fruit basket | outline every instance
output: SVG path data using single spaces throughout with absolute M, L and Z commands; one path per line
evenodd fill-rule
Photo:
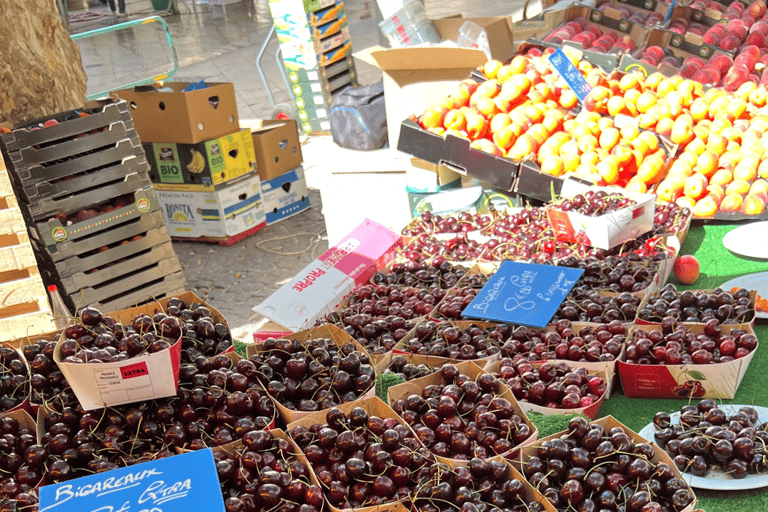
M 589 422 L 584 418 L 576 417 L 571 420 L 567 430 L 541 439 L 536 443 L 523 448 L 520 459 L 512 462 L 521 471 L 531 485 L 538 490 L 560 511 L 571 510 L 588 500 L 596 507 L 613 509 L 620 505 L 626 505 L 628 509 L 637 510 L 649 502 L 656 500 L 678 512 L 690 512 L 694 509 L 695 495 L 667 454 L 652 445 L 611 416 Z M 614 457 L 621 457 L 622 469 L 604 475 L 592 470 L 599 461 L 610 461 Z M 584 481 L 565 477 L 573 474 L 574 467 L 577 475 L 584 471 Z M 632 490 L 632 494 L 620 492 L 624 486 Z
M 282 419 L 288 424 L 319 411 L 364 398 L 375 396 L 375 369 L 365 348 L 336 326 L 326 324 L 275 340 L 267 340 L 261 344 L 247 346 L 247 357 L 259 367 L 261 383 L 276 404 Z M 339 361 L 334 362 L 331 352 L 336 352 Z M 321 399 L 320 391 L 326 391 Z
M 525 412 L 536 412 L 544 415 L 563 414 L 581 414 L 593 419 L 597 416 L 604 400 L 609 395 L 607 374 L 603 371 L 588 371 L 583 367 L 575 368 L 565 363 L 538 362 L 531 363 L 523 358 L 519 360 L 506 358 L 485 364 L 485 371 L 499 378 L 508 386 L 515 396 L 521 409 Z M 577 388 L 568 389 L 571 385 Z
M 414 328 L 394 346 L 393 353 L 407 353 L 442 358 L 444 363 L 472 360 L 482 365 L 499 353 L 501 347 L 512 331 L 511 327 L 507 324 L 469 320 L 465 321 L 449 321 L 437 322 L 427 319 L 418 322 Z
M 372 397 L 349 403 L 324 411 L 313 413 L 287 425 L 286 430 L 306 456 L 319 480 L 330 509 L 335 512 L 353 507 L 357 512 L 374 512 L 378 510 L 397 510 L 418 489 L 419 483 L 416 476 L 421 469 L 434 464 L 435 459 L 391 407 L 376 397 Z M 327 450 L 331 442 L 340 446 L 339 450 L 346 459 L 345 468 L 358 480 L 359 486 L 343 486 L 333 478 L 328 457 L 333 455 Z M 375 480 L 365 474 L 366 461 L 370 462 L 379 475 Z M 362 434 L 364 445 L 359 451 L 355 449 L 355 430 Z M 387 470 L 391 462 L 394 467 Z M 399 482 L 396 488 L 394 480 Z M 343 506 L 348 503 L 353 506 Z
M 444 358 L 411 354 L 397 354 L 389 352 L 378 360 L 375 364 L 375 368 L 377 376 L 376 389 L 376 396 L 386 401 L 387 397 L 387 390 L 392 386 L 428 375 L 437 371 L 444 365 Z
M 23 507 L 36 508 L 38 500 L 37 488 L 45 483 L 49 472 L 46 467 L 47 457 L 47 452 L 35 446 L 35 440 L 36 426 L 35 421 L 26 411 L 18 410 L 0 415 L 0 433 L 9 441 L 9 446 L 3 450 L 7 460 L 12 461 L 20 459 L 25 462 L 15 473 L 11 473 L 4 479 L 9 490 L 0 500 L 0 507 Z
M 513 358 L 517 355 L 528 358 L 531 362 L 542 361 L 549 361 L 555 364 L 562 362 L 574 367 L 582 367 L 590 371 L 604 371 L 607 377 L 609 397 L 617 370 L 617 363 L 624 359 L 626 350 L 625 340 L 629 330 L 624 324 L 617 320 L 595 326 L 588 323 L 561 321 L 557 324 L 549 326 L 543 330 L 526 327 L 519 327 L 501 349 L 500 357 Z
M 388 388 L 388 403 L 413 430 L 422 442 L 436 457 L 437 461 L 459 465 L 468 465 L 471 458 L 490 459 L 515 459 L 521 448 L 535 441 L 539 431 L 527 416 L 507 386 L 470 360 L 455 365 L 451 364 L 444 365 L 439 372 Z M 480 404 L 481 397 L 490 394 L 489 406 Z M 469 435 L 468 428 L 477 428 L 477 436 L 474 441 Z M 462 418 L 468 415 L 475 420 L 475 427 Z M 483 442 L 478 441 L 481 434 L 485 434 Z
M 0 346 L 0 414 L 21 410 L 29 413 L 33 413 L 30 401 L 31 389 L 30 369 L 27 361 L 23 354 L 18 348 L 3 342 Z
M 117 311 L 105 314 L 93 307 L 85 308 L 77 319 L 72 319 L 61 333 L 54 351 L 54 361 L 63 374 L 84 410 L 89 411 L 107 406 L 119 405 L 175 395 L 178 387 L 182 340 L 181 326 L 178 319 L 170 317 L 158 323 L 154 321 L 155 311 L 153 303 L 128 310 Z M 113 353 L 105 349 L 110 346 L 120 348 Z M 128 325 L 132 331 L 129 338 Z
M 678 291 L 674 284 L 669 283 L 658 292 L 648 295 L 638 309 L 637 324 L 642 325 L 660 325 L 666 317 L 671 317 L 678 321 L 704 324 L 713 319 L 717 320 L 719 324 L 747 324 L 754 326 L 756 314 L 757 291 L 738 288 L 735 292 L 719 289 L 701 290 L 690 290 Z
M 247 507 L 256 508 L 257 503 L 253 493 L 248 492 L 252 478 L 260 482 L 258 496 L 271 506 L 278 507 L 291 503 L 310 512 L 322 512 L 325 503 L 319 481 L 306 457 L 290 436 L 280 429 L 273 429 L 268 431 L 254 431 L 243 439 L 230 444 L 213 448 L 214 458 L 217 464 L 220 483 L 225 494 L 224 509 L 237 510 Z M 287 473 L 291 477 L 289 484 L 269 477 L 275 477 L 271 472 L 281 469 L 281 462 L 285 464 Z M 268 461 L 272 461 L 271 465 L 263 462 L 263 457 L 268 454 Z
M 639 325 L 632 328 L 628 334 L 625 361 L 618 361 L 618 371 L 624 394 L 632 398 L 706 398 L 729 399 L 733 398 L 759 345 L 753 329 L 750 325 L 675 324 L 670 331 L 666 324 L 661 326 Z M 699 347 L 687 341 L 691 337 L 703 345 Z M 716 362 L 715 357 L 727 357 L 726 361 Z M 729 340 L 727 352 L 723 352 L 725 340 Z M 644 347 L 638 347 L 638 343 L 645 339 Z M 691 361 L 687 362 L 686 354 L 690 354 Z M 678 332 L 679 326 L 685 329 Z

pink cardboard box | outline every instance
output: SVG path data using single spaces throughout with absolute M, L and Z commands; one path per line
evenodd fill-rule
M 380 269 L 394 258 L 396 248 L 403 245 L 400 235 L 373 221 L 367 219 L 334 246 L 305 268 L 292 280 L 281 288 L 259 305 L 253 308 L 255 312 L 294 332 L 312 327 L 318 319 L 331 312 L 347 299 L 358 285 L 366 282 Z

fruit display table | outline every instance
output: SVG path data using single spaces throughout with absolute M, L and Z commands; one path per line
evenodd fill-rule
M 766 260 L 752 260 L 736 256 L 723 246 L 722 240 L 726 233 L 738 227 L 738 225 L 714 222 L 691 227 L 679 254 L 692 254 L 699 260 L 702 274 L 695 284 L 690 286 L 679 285 L 678 289 L 712 289 L 733 278 L 742 275 L 766 270 Z M 634 399 L 627 398 L 619 389 L 604 403 L 599 415 L 612 415 L 636 432 L 651 422 L 655 413 L 662 410 L 677 411 L 685 404 L 686 400 Z M 709 512 L 731 512 L 737 510 L 768 510 L 768 492 L 764 489 L 730 492 L 695 489 L 701 508 Z M 768 365 L 768 351 L 758 349 L 733 399 L 725 402 L 729 403 L 768 406 L 768 393 L 762 373 Z M 768 340 L 768 323 L 764 320 L 757 319 L 754 329 L 760 341 Z M 678 284 L 674 277 L 670 277 L 670 282 Z

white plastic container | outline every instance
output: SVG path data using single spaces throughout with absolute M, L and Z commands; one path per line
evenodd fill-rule
M 477 49 L 483 50 L 487 57 L 491 60 L 491 54 L 487 34 L 484 28 L 477 24 L 471 21 L 467 21 L 460 27 L 457 42 L 458 47 Z

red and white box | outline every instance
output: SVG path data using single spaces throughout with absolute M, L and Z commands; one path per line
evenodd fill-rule
M 583 184 L 573 179 L 566 179 L 562 186 L 561 197 L 570 198 L 588 191 L 604 191 L 608 194 L 620 193 L 629 198 L 634 200 L 637 204 L 602 215 L 592 217 L 573 211 L 564 212 L 552 207 L 547 207 L 547 213 L 553 230 L 557 239 L 572 243 L 579 243 L 606 250 L 638 237 L 652 229 L 655 211 L 655 195 L 606 187 L 599 187 Z
M 313 327 L 316 320 L 333 311 L 349 296 L 358 285 L 365 283 L 381 268 L 388 264 L 395 256 L 396 248 L 402 246 L 402 238 L 395 232 L 369 219 L 365 219 L 358 227 L 305 268 L 292 280 L 281 288 L 259 305 L 253 308 L 255 312 L 293 332 Z

